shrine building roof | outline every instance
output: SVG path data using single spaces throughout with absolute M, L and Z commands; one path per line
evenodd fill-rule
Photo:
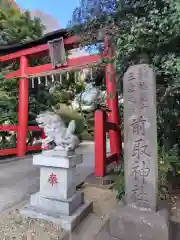
M 68 32 L 67 29 L 60 29 L 46 34 L 42 37 L 38 39 L 30 41 L 28 41 L 24 43 L 15 44 L 11 45 L 7 45 L 1 46 L 0 44 L 0 56 L 1 56 L 16 52 L 17 51 L 26 49 L 34 47 L 39 45 L 46 44 L 47 42 L 57 38 L 64 37 L 68 36 Z

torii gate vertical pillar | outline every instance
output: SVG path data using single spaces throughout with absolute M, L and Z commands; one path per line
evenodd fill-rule
M 116 154 L 119 156 L 120 156 L 121 148 L 120 149 L 121 139 L 119 125 L 120 124 L 119 119 L 118 101 L 118 97 L 116 87 L 116 73 L 115 68 L 113 63 L 108 63 L 105 68 L 106 74 L 106 80 L 107 100 L 107 106 L 110 111 L 108 114 L 108 121 L 115 124 L 116 128 L 116 130 L 111 130 L 109 131 L 110 141 L 110 145 L 111 155 Z M 107 39 L 105 39 L 105 48 L 107 52 L 107 58 L 110 59 L 113 57 L 113 52 L 111 47 L 109 47 L 109 44 Z
M 21 76 L 19 80 L 19 95 L 18 118 L 18 122 L 17 141 L 17 155 L 20 157 L 24 156 L 26 152 L 26 142 L 28 126 L 28 78 L 25 77 L 26 73 L 26 70 L 28 66 L 28 61 L 27 57 L 23 56 L 20 59 L 20 74 Z

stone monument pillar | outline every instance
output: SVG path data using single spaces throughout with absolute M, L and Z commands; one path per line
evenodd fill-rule
M 157 150 L 157 137 L 156 114 L 156 85 L 155 76 L 152 68 L 145 64 L 131 66 L 125 74 L 123 82 L 124 90 L 124 153 L 125 175 L 125 179 L 126 203 L 135 207 L 145 208 L 149 210 L 156 210 L 157 202 L 157 189 L 158 173 Z
M 129 67 L 123 78 L 124 98 L 124 154 L 125 176 L 125 202 L 119 206 L 110 218 L 108 228 L 106 229 L 109 239 L 132 240 L 169 240 L 168 211 L 165 209 L 158 209 L 157 201 L 158 195 L 158 177 L 157 142 L 156 109 L 156 79 L 152 68 L 145 64 L 140 64 Z M 101 239 L 100 234 L 97 239 L 97 240 Z
M 82 192 L 76 190 L 76 166 L 82 162 L 82 154 L 76 154 L 75 149 L 80 145 L 77 137 L 73 133 L 75 129 L 75 121 L 70 122 L 68 128 L 66 128 L 60 117 L 54 113 L 46 112 L 41 114 L 37 117 L 37 121 L 41 127 L 43 126 L 47 137 L 44 141 L 47 143 L 53 142 L 56 147 L 50 150 L 44 150 L 41 154 L 33 155 L 33 164 L 40 167 L 40 189 L 38 193 L 31 195 L 30 202 L 25 208 L 21 209 L 21 214 L 27 217 L 41 219 L 49 221 L 57 225 L 64 230 L 71 232 L 92 209 L 92 204 L 88 202 L 84 201 L 84 197 Z

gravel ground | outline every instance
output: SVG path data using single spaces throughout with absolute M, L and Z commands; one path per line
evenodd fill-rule
M 17 206 L 10 209 L 2 213 L 0 217 L 0 239 L 5 240 L 11 240 L 9 239 L 18 240 L 22 239 L 25 240 L 50 240 L 61 239 L 61 240 L 65 237 L 66 233 L 61 229 L 55 226 L 50 223 L 40 220 L 36 219 L 26 219 L 21 216 L 18 210 L 28 202 L 26 201 Z M 85 199 L 88 200 L 93 201 L 94 208 L 93 213 L 100 218 L 103 218 L 103 216 L 110 212 L 113 207 L 116 204 L 115 193 L 110 190 L 106 189 L 89 186 L 85 185 L 82 190 L 85 195 Z
M 11 211 L 7 212 L 0 217 L 0 239 L 5 240 L 15 239 L 19 240 L 21 239 L 26 240 L 24 239 L 31 240 L 45 240 L 49 239 L 53 240 L 57 239 L 61 239 L 65 236 L 65 232 L 63 232 L 63 230 L 57 228 L 51 224 L 47 222 L 41 220 L 35 219 L 25 219 L 19 214 L 19 210 L 17 209 L 12 209 Z M 21 208 L 23 205 L 22 203 Z
M 86 185 L 83 190 L 85 196 L 85 200 L 86 199 L 93 202 L 93 211 L 97 216 L 102 218 L 104 216 L 110 213 L 115 206 L 117 205 L 116 194 L 114 191 L 110 190 L 107 188 L 103 188 L 91 186 Z
M 58 227 L 51 224 L 51 223 L 47 222 L 37 219 L 26 219 L 22 217 L 19 213 L 19 209 L 23 207 L 28 202 L 26 201 L 4 212 L 0 216 L 0 240 L 22 240 L 20 239 L 27 240 L 57 240 L 55 239 L 64 240 L 67 233 Z M 99 219 L 103 219 L 106 215 L 110 213 L 117 203 L 116 200 L 116 196 L 115 192 L 110 190 L 106 188 L 95 187 L 93 186 L 85 185 L 81 188 L 85 195 L 85 199 L 93 202 L 93 214 Z M 171 219 L 175 224 L 180 222 L 180 193 L 172 195 L 169 203 L 171 211 Z M 78 232 L 83 230 L 83 222 L 79 227 Z M 176 235 L 178 235 L 180 230 L 178 226 Z M 180 239 L 173 237 L 173 240 Z M 89 225 L 88 220 L 84 220 L 87 221 L 87 225 Z M 76 239 L 80 240 L 79 238 Z

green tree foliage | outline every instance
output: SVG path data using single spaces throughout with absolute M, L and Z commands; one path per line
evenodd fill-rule
M 0 3 L 0 46 L 7 45 L 23 43 L 23 42 L 41 37 L 43 33 L 43 27 L 39 19 L 31 20 L 29 12 L 23 12 L 21 13 L 19 9 L 14 9 L 9 3 L 9 1 L 1 0 Z M 8 71 L 12 71 L 19 67 L 17 62 L 14 62 L 8 66 L 1 63 L 1 67 L 0 88 L 0 124 L 17 124 L 18 100 L 18 87 L 19 83 L 18 79 L 10 79 L 8 80 L 4 78 L 3 74 Z M 51 104 L 47 104 L 49 94 L 47 89 L 39 86 L 29 92 L 29 120 L 30 122 L 35 119 L 35 115 L 40 111 L 40 109 L 48 108 Z M 10 134 L 5 132 L 0 132 L 1 140 L 1 148 L 11 146 L 16 144 L 14 134 Z M 13 137 L 13 145 L 11 140 L 6 140 Z
M 17 123 L 17 107 L 18 109 L 17 100 L 17 81 L 15 80 L 8 80 L 4 79 L 3 75 L 0 75 L 0 125 L 6 124 L 8 125 Z M 0 132 L 0 148 L 15 147 L 16 145 L 16 138 L 14 133 L 2 132 Z
M 176 156 L 179 155 L 180 137 L 180 128 L 178 124 L 180 117 L 180 4 L 178 0 L 171 1 L 163 0 L 144 0 L 140 1 L 134 0 L 82 0 L 78 8 L 75 9 L 71 23 L 71 27 L 74 23 L 74 31 L 80 35 L 85 36 L 85 40 L 91 41 L 105 35 L 108 37 L 116 53 L 114 60 L 116 67 L 119 86 L 122 93 L 122 76 L 130 65 L 141 63 L 148 63 L 153 66 L 156 73 L 157 103 L 158 144 L 161 152 L 166 153 L 162 156 L 169 156 L 169 152 L 176 146 L 177 151 Z M 167 167 L 165 172 L 169 171 L 169 167 Z M 161 153 L 158 158 L 161 159 Z M 167 157 L 171 163 L 170 157 Z M 178 162 L 178 156 L 175 160 Z M 84 23 L 84 29 L 83 25 L 77 26 Z M 163 168 L 162 163 L 160 168 Z
M 0 5 L 1 9 L 5 9 L 4 8 L 6 9 L 9 8 L 13 7 L 12 6 L 9 1 L 5 0 L 0 0 Z
M 0 125 L 2 125 L 4 123 L 8 124 L 12 124 L 17 123 L 17 101 L 18 95 L 17 80 L 12 79 L 8 80 L 3 77 L 3 75 L 1 75 L 0 78 Z
M 0 7 L 0 45 L 7 45 L 25 42 L 26 41 L 35 39 L 42 36 L 44 27 L 43 26 L 38 18 L 32 19 L 31 18 L 29 12 L 25 12 L 21 13 L 19 9 L 14 9 L 13 7 Z M 0 5 L 1 6 L 1 2 Z
M 102 0 L 82 0 L 80 6 L 75 9 L 71 23 L 71 25 L 75 24 L 74 30 L 91 40 L 105 34 L 107 35 L 116 51 L 115 61 L 120 87 L 122 86 L 122 77 L 128 66 L 136 63 L 147 62 L 153 66 L 156 72 L 157 90 L 158 133 L 159 144 L 164 146 L 168 149 L 172 147 L 179 140 L 180 130 L 177 124 L 180 118 L 180 104 L 179 100 L 180 96 L 180 59 L 179 55 L 180 29 L 180 6 L 179 1 L 154 0 L 134 1 Z M 78 27 L 78 23 L 80 24 L 84 23 L 84 27 Z
M 71 71 L 69 72 L 65 72 L 59 75 L 60 74 L 55 75 L 55 82 L 51 85 L 50 92 L 54 100 L 57 104 L 54 105 L 55 108 L 60 108 L 60 105 L 63 104 L 70 105 L 72 100 L 74 99 L 75 95 L 79 93 L 84 89 L 84 85 L 82 81 L 81 81 L 77 71 Z

